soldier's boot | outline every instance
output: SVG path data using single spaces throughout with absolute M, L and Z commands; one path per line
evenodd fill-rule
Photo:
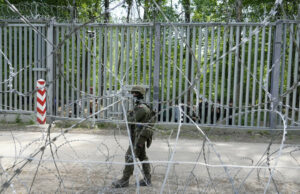
M 122 177 L 122 178 L 118 180 L 113 182 L 112 185 L 112 187 L 117 188 L 128 187 L 129 185 L 129 179 L 127 178 Z
M 151 180 L 151 176 L 152 175 L 148 174 L 146 175 L 145 176 L 143 180 L 142 178 L 139 182 L 140 186 L 151 186 L 152 185 Z

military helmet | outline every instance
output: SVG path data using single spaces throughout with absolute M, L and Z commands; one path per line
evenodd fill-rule
M 131 92 L 138 92 L 144 96 L 146 91 L 145 92 L 145 88 L 144 87 L 139 85 L 136 85 L 132 87 Z

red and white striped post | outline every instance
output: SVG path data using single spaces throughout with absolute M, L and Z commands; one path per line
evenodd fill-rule
M 37 82 L 37 115 L 37 121 L 41 124 L 45 124 L 46 120 L 46 93 L 45 84 L 45 80 L 41 79 L 40 78 Z

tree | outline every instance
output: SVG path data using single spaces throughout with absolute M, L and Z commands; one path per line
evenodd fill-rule
M 109 0 L 104 0 L 104 8 L 105 12 L 104 17 L 104 23 L 108 23 L 110 15 L 108 11 L 109 9 Z
M 133 1 L 131 0 L 126 0 L 127 6 L 127 15 L 126 19 L 127 23 L 129 23 L 131 11 Z
M 191 18 L 191 5 L 190 0 L 182 0 L 182 4 L 184 11 L 185 19 L 183 20 L 187 23 L 189 23 Z
M 242 20 L 242 0 L 237 0 L 235 1 L 236 7 L 236 20 L 237 22 L 241 22 Z

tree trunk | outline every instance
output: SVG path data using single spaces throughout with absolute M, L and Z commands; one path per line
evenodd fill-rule
M 190 17 L 191 13 L 190 6 L 190 0 L 182 0 L 182 4 L 184 9 L 185 15 L 185 22 L 188 23 L 190 22 Z
M 72 13 L 72 18 L 73 22 L 74 22 L 77 16 L 76 15 L 77 9 L 76 5 L 76 1 L 74 0 L 73 0 L 73 4 Z
M 127 9 L 127 15 L 126 22 L 129 23 L 131 10 L 132 6 L 132 0 L 127 0 L 126 2 L 128 6 Z
M 104 16 L 104 23 L 108 23 L 109 21 L 110 14 L 109 13 L 107 10 L 109 9 L 109 0 L 104 0 L 105 13 Z
M 235 0 L 236 8 L 236 22 L 241 22 L 242 20 L 242 0 Z

